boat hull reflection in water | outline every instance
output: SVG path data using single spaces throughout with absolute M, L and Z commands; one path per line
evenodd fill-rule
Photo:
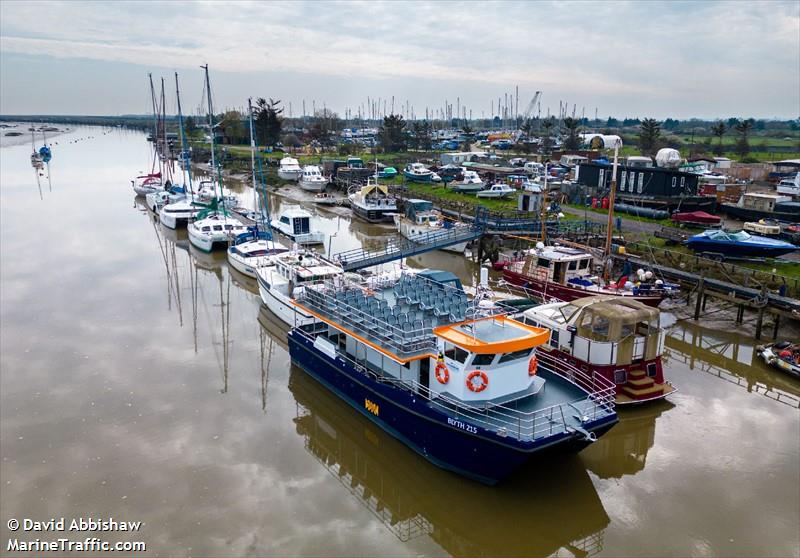
M 304 439 L 305 447 L 357 500 L 374 514 L 402 542 L 426 535 L 453 556 L 548 556 L 565 549 L 572 556 L 591 556 L 603 550 L 604 530 L 609 523 L 609 518 L 587 473 L 577 458 L 569 456 L 523 469 L 503 484 L 492 488 L 468 482 L 434 467 L 410 453 L 403 445 L 348 408 L 346 404 L 297 368 L 293 368 L 288 386 L 297 403 L 296 430 Z

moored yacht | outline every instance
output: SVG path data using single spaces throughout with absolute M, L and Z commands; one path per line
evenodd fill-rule
M 455 192 L 464 193 L 475 193 L 484 189 L 485 184 L 476 171 L 470 170 L 463 170 L 461 179 L 448 183 L 447 187 Z
M 238 220 L 222 211 L 213 210 L 205 217 L 202 212 L 198 215 L 198 219 L 190 223 L 187 228 L 190 242 L 199 249 L 206 252 L 210 252 L 218 247 L 226 247 L 238 236 L 247 232 L 247 227 Z
M 348 198 L 354 215 L 372 223 L 393 221 L 394 214 L 398 211 L 395 196 L 390 195 L 387 187 L 376 182 L 368 179 L 367 185 L 363 186 L 359 189 L 349 194 Z
M 404 170 L 403 173 L 406 179 L 413 182 L 423 182 L 427 183 L 440 181 L 441 179 L 438 175 L 420 163 L 409 163 Z
M 279 163 L 278 175 L 281 179 L 289 181 L 298 180 L 301 176 L 302 170 L 297 159 L 288 156 L 281 159 Z
M 160 222 L 165 226 L 171 229 L 176 229 L 179 227 L 187 226 L 190 221 L 196 217 L 199 212 L 208 209 L 209 205 L 195 201 L 191 201 L 185 198 L 162 206 L 158 212 Z
M 252 234 L 244 234 L 236 240 L 242 239 L 228 247 L 228 260 L 232 267 L 243 274 L 253 278 L 257 278 L 257 270 L 261 268 L 274 265 L 274 258 L 289 251 L 289 249 L 266 238 L 254 238 Z
M 311 229 L 311 213 L 297 206 L 294 207 L 290 207 L 282 212 L 278 219 L 273 219 L 270 224 L 271 228 L 277 231 L 296 243 L 304 245 L 323 244 L 325 236 L 322 231 Z
M 154 213 L 159 213 L 160 209 L 165 206 L 186 199 L 185 189 L 182 187 L 176 186 L 172 186 L 168 189 L 164 190 L 160 190 L 146 194 L 145 199 L 146 206 Z
M 292 304 L 292 299 L 300 293 L 305 285 L 315 281 L 342 276 L 342 268 L 310 251 L 300 250 L 275 255 L 271 258 L 273 265 L 256 268 L 256 277 L 258 281 L 260 295 L 265 305 L 278 317 L 284 322 L 292 326 L 313 324 L 316 320 L 311 313 L 296 311 Z
M 546 300 L 570 301 L 592 295 L 609 295 L 633 298 L 653 307 L 658 306 L 662 299 L 677 291 L 678 287 L 657 279 L 642 281 L 635 277 L 622 276 L 617 282 L 604 283 L 593 272 L 593 255 L 580 249 L 560 246 L 539 247 L 526 255 L 524 260 L 512 262 L 503 269 L 503 278 L 510 284 L 521 287 L 535 295 Z
M 406 205 L 405 215 L 394 214 L 394 222 L 402 236 L 411 240 L 425 242 L 427 236 L 454 228 L 469 228 L 469 224 L 458 222 L 445 222 L 440 212 L 433 209 L 433 203 L 427 200 L 415 199 L 410 199 L 405 201 Z M 463 253 L 467 245 L 466 241 L 443 248 L 444 250 Z
M 319 167 L 315 165 L 307 165 L 302 168 L 302 173 L 300 176 L 298 183 L 301 189 L 313 192 L 322 192 L 326 188 L 328 181 L 323 175 Z
M 134 192 L 140 196 L 146 196 L 147 194 L 163 190 L 163 186 L 160 172 L 138 176 L 133 180 L 131 181 Z
M 642 403 L 661 399 L 674 392 L 675 388 L 664 379 L 662 360 L 665 333 L 659 322 L 659 311 L 633 299 L 614 296 L 591 296 L 570 301 L 539 305 L 526 311 L 518 319 L 532 326 L 548 328 L 551 332 L 550 341 L 539 349 L 582 370 L 601 375 L 615 385 L 617 405 Z
M 468 301 L 462 289 L 437 281 L 434 274 L 421 273 L 358 283 L 330 280 L 305 285 L 292 302 L 298 313 L 315 319 L 316 323 L 294 327 L 288 337 L 292 361 L 367 418 L 437 466 L 491 485 L 506 477 L 537 453 L 580 450 L 615 425 L 614 385 L 598 375 L 591 375 L 536 350 L 548 341 L 548 330 L 527 325 L 503 314 L 498 306 L 487 309 Z

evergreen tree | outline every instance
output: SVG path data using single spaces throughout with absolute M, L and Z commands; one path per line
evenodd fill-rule
M 385 153 L 386 152 L 406 151 L 406 137 L 404 130 L 406 123 L 402 116 L 398 114 L 392 114 L 385 117 L 379 132 L 379 142 Z
M 737 123 L 734 128 L 739 136 L 736 146 L 736 151 L 742 158 L 748 155 L 750 151 L 750 147 L 748 139 L 749 134 L 754 125 L 754 120 L 750 118 Z
M 641 121 L 640 127 L 639 148 L 643 155 L 653 155 L 656 149 L 657 149 L 660 136 L 660 123 L 656 120 L 651 118 L 647 118 Z
M 564 126 L 567 131 L 567 136 L 563 143 L 565 150 L 578 150 L 581 146 L 582 141 L 578 132 L 579 124 L 579 120 L 571 117 L 564 118 Z
M 258 98 L 254 112 L 255 115 L 254 124 L 257 137 L 262 141 L 263 145 L 275 145 L 279 140 L 281 132 L 283 119 L 280 115 L 284 112 L 280 105 L 281 101 L 270 98 L 268 101 L 263 98 Z
M 718 144 L 715 149 L 716 155 L 721 155 L 723 152 L 722 140 L 727 128 L 724 122 L 720 120 L 713 124 L 710 129 L 713 136 L 718 137 Z

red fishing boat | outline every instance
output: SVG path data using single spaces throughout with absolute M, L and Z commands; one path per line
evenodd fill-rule
M 677 286 L 653 279 L 642 281 L 638 275 L 623 275 L 617 282 L 604 282 L 593 274 L 593 255 L 579 249 L 560 246 L 548 246 L 527 255 L 523 261 L 512 262 L 503 269 L 503 277 L 508 283 L 523 288 L 527 294 L 547 300 L 571 301 L 591 295 L 605 295 L 628 298 L 640 301 L 649 306 L 656 307 L 667 296 L 677 289 Z

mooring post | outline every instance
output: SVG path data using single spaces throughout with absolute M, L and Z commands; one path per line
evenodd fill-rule
M 779 328 L 780 316 L 778 313 L 774 314 L 775 319 L 774 321 L 772 338 L 774 342 L 777 338 Z
M 736 324 L 739 324 L 743 323 L 744 311 L 744 305 L 739 303 L 737 313 Z
M 764 285 L 761 290 L 761 300 L 764 302 L 760 306 L 758 310 L 758 315 L 756 327 L 756 331 L 755 336 L 756 340 L 760 340 L 761 336 L 763 323 L 763 319 L 766 308 L 766 285 Z
M 704 276 L 702 273 L 698 284 L 698 288 L 694 314 L 694 320 L 698 320 L 703 304 L 702 304 L 704 296 Z

